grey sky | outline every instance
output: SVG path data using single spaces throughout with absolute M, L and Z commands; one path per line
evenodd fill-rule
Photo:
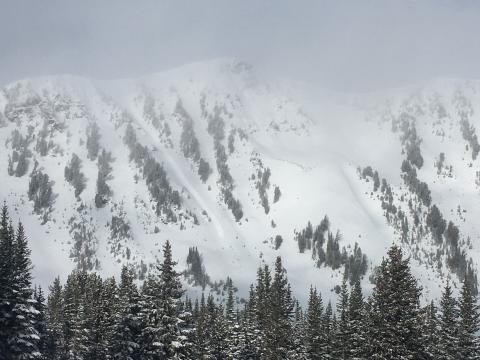
M 441 76 L 473 78 L 480 78 L 480 1 L 411 1 L 407 0 L 389 1 L 358 0 L 352 1 L 212 1 L 208 0 L 198 1 L 43 1 L 0 0 L 0 85 L 20 78 L 48 74 L 72 73 L 97 78 L 127 77 L 159 71 L 187 63 L 217 57 L 236 57 L 250 62 L 273 75 L 313 81 L 325 87 L 349 91 L 378 89 Z

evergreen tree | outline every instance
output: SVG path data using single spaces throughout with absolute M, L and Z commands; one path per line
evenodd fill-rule
M 63 290 L 59 279 L 57 276 L 49 289 L 49 293 L 47 302 L 46 315 L 48 325 L 47 328 L 47 339 L 45 356 L 47 359 L 58 360 L 63 359 L 66 352 L 65 347 L 64 332 L 65 328 L 64 313 L 64 305 Z
M 22 223 L 19 223 L 14 243 L 14 261 L 12 291 L 12 310 L 11 337 L 7 340 L 12 352 L 13 358 L 24 359 L 32 359 L 40 357 L 37 345 L 38 334 L 35 328 L 35 312 L 31 279 L 31 272 L 32 266 L 30 258 L 30 252 Z
M 144 359 L 158 359 L 162 358 L 162 344 L 160 340 L 160 324 L 162 313 L 161 315 L 160 302 L 160 285 L 158 280 L 153 275 L 149 275 L 143 285 L 141 295 L 141 314 L 143 327 L 141 336 L 143 345 L 142 352 Z
M 306 343 L 306 328 L 305 317 L 302 309 L 300 305 L 298 299 L 295 302 L 294 316 L 293 327 L 293 348 L 289 351 L 288 358 L 298 359 L 300 360 L 305 359 L 309 359 Z
M 113 162 L 113 158 L 110 152 L 106 152 L 104 148 L 101 153 L 98 157 L 98 167 L 97 188 L 97 192 L 95 198 L 95 203 L 97 208 L 102 208 L 108 201 L 112 195 L 112 191 L 110 187 L 106 182 L 113 178 L 111 174 L 112 170 L 113 170 L 111 164 Z
M 42 289 L 43 288 L 39 287 L 34 289 L 34 297 L 33 295 L 34 303 L 34 327 L 38 337 L 36 344 L 41 359 L 49 359 L 47 356 L 47 325 L 46 312 L 45 297 Z
M 423 309 L 423 317 L 424 317 L 422 325 L 422 338 L 424 345 L 426 359 L 432 360 L 441 358 L 440 350 L 439 337 L 439 323 L 436 312 L 437 311 L 433 301 Z
M 364 350 L 366 343 L 365 329 L 364 327 L 365 315 L 364 302 L 359 278 L 355 282 L 350 294 L 348 309 L 348 323 L 349 345 L 349 359 L 356 360 L 364 359 Z
M 245 305 L 243 313 L 242 323 L 239 342 L 240 344 L 240 358 L 253 359 L 260 359 L 260 331 L 257 319 L 257 297 L 255 289 L 253 285 L 250 285 L 249 298 Z
M 459 340 L 458 337 L 458 326 L 457 322 L 458 316 L 458 310 L 456 301 L 453 296 L 452 290 L 448 281 L 443 291 L 440 304 L 441 308 L 440 329 L 441 329 L 440 336 L 440 342 L 441 360 L 451 360 L 459 358 L 458 347 Z
M 264 329 L 265 333 L 265 350 L 267 358 L 275 358 L 273 357 L 285 358 L 292 345 L 292 340 L 290 335 L 292 331 L 292 320 L 294 304 L 289 283 L 284 269 L 280 257 L 276 257 L 275 270 L 271 288 L 267 295 L 269 300 L 267 305 L 270 309 L 266 321 L 266 325 Z
M 346 280 L 345 277 L 342 284 L 338 305 L 337 303 L 337 311 L 339 315 L 339 319 L 337 331 L 336 335 L 336 339 L 338 346 L 336 350 L 336 358 L 344 360 L 349 358 L 349 354 L 350 350 L 349 348 L 351 340 L 349 336 L 350 335 L 349 326 L 349 298 Z
M 142 345 L 141 340 L 141 330 L 142 330 L 140 301 L 138 291 L 134 281 L 133 271 L 125 266 L 122 269 L 119 291 L 119 310 L 117 316 L 112 346 L 112 357 L 116 360 L 140 360 L 142 355 L 141 350 Z
M 403 259 L 402 251 L 396 246 L 392 246 L 388 252 L 388 258 L 383 260 L 380 269 L 373 295 L 372 315 L 376 320 L 374 324 L 372 346 L 370 353 L 371 359 L 423 359 L 423 354 L 420 332 L 418 325 L 420 320 L 419 311 L 420 288 L 411 274 L 407 259 Z
M 196 320 L 196 345 L 196 352 L 197 358 L 208 358 L 210 353 L 209 344 L 209 331 L 208 322 L 205 299 L 204 293 L 202 293 L 200 304 L 196 303 L 196 309 L 194 313 Z
M 480 359 L 480 346 L 477 334 L 480 329 L 479 308 L 476 297 L 472 294 L 472 287 L 470 283 L 470 279 L 466 277 L 463 283 L 459 304 L 459 313 L 460 317 L 459 322 L 459 331 L 458 335 L 459 343 L 459 353 L 461 358 L 467 360 L 475 360 Z
M 72 158 L 65 168 L 64 173 L 65 178 L 67 182 L 68 182 L 73 186 L 75 190 L 74 195 L 78 198 L 86 186 L 86 179 L 85 175 L 81 171 L 81 160 L 76 154 L 72 154 Z
M 105 354 L 105 358 L 111 359 L 113 341 L 115 334 L 116 317 L 119 310 L 119 300 L 118 289 L 115 278 L 112 277 L 105 280 L 103 283 L 102 293 L 100 298 L 101 302 L 100 306 L 101 306 L 100 314 L 101 318 L 100 330 L 102 334 L 101 344 L 102 354 Z
M 325 354 L 325 335 L 323 326 L 323 308 L 321 296 L 317 294 L 317 290 L 311 287 L 309 297 L 306 316 L 306 334 L 307 350 L 311 359 L 322 359 Z
M 179 355 L 182 351 L 183 343 L 179 328 L 180 320 L 178 316 L 178 307 L 180 303 L 183 292 L 182 286 L 180 280 L 180 276 L 174 268 L 177 263 L 172 260 L 172 252 L 170 243 L 167 239 L 163 249 L 163 263 L 159 266 L 160 274 L 160 295 L 161 329 L 160 338 L 163 348 L 163 352 L 167 358 L 173 358 Z
M 105 337 L 103 322 L 104 318 L 102 302 L 103 282 L 101 278 L 96 274 L 88 274 L 86 278 L 85 287 L 82 298 L 84 301 L 83 305 L 84 317 L 84 327 L 83 331 L 85 331 L 84 356 L 84 360 L 93 360 L 105 358 L 107 354 L 104 344 L 104 335 Z
M 323 358 L 330 359 L 334 358 L 333 355 L 336 349 L 335 335 L 337 326 L 336 316 L 333 313 L 331 302 L 329 302 L 326 307 L 323 317 L 322 332 L 324 333 Z
M 92 161 L 96 159 L 100 149 L 100 144 L 99 140 L 100 140 L 99 126 L 94 122 L 93 122 L 88 125 L 87 130 L 87 139 L 86 144 L 88 152 L 88 159 L 92 160 Z
M 233 287 L 233 283 L 231 278 L 227 277 L 226 285 L 227 291 L 227 297 L 225 307 L 225 316 L 227 337 L 226 340 L 228 348 L 227 358 L 232 359 L 238 358 L 240 353 L 240 346 L 239 342 L 240 332 L 239 325 L 235 308 L 235 301 Z
M 226 339 L 227 333 L 227 324 L 224 315 L 224 310 L 222 306 L 216 306 L 212 293 L 208 295 L 206 307 L 207 313 L 207 323 L 210 329 L 209 334 L 210 335 L 208 343 L 209 353 L 213 359 L 225 359 L 228 352 Z
M 9 340 L 12 336 L 13 303 L 14 261 L 14 232 L 10 222 L 7 205 L 5 203 L 2 209 L 0 228 L 0 354 L 11 354 Z
M 179 316 L 180 324 L 179 324 L 181 339 L 182 337 L 183 346 L 181 350 L 181 357 L 188 359 L 194 358 L 196 353 L 194 348 L 195 340 L 195 321 L 194 319 L 192 303 L 190 298 L 186 297 L 184 304 L 180 307 Z

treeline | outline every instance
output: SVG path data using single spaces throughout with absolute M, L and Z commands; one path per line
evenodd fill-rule
M 158 162 L 147 147 L 143 146 L 139 143 L 133 126 L 129 123 L 126 128 L 124 142 L 128 147 L 130 151 L 130 161 L 133 160 L 137 167 L 141 170 L 149 191 L 153 199 L 156 203 L 156 211 L 157 215 L 165 215 L 167 222 L 177 222 L 177 217 L 174 210 L 181 207 L 181 200 L 180 193 L 172 188 L 163 165 Z
M 227 162 L 228 158 L 225 148 L 222 142 L 225 138 L 225 123 L 220 113 L 227 110 L 215 106 L 213 113 L 208 116 L 208 126 L 207 130 L 214 140 L 214 144 L 217 170 L 219 174 L 218 182 L 223 200 L 232 213 L 237 222 L 241 220 L 244 214 L 243 213 L 242 206 L 239 200 L 233 196 L 234 182 Z
M 336 270 L 344 265 L 344 278 L 349 280 L 351 286 L 366 273 L 368 266 L 366 255 L 362 253 L 360 246 L 356 242 L 352 253 L 348 254 L 345 247 L 340 250 L 340 241 L 342 236 L 338 230 L 335 235 L 330 231 L 330 222 L 328 216 L 325 216 L 320 223 L 314 228 L 309 220 L 305 228 L 300 231 L 295 233 L 295 240 L 297 241 L 300 253 L 304 253 L 307 249 L 312 251 L 312 258 L 318 268 L 325 266 Z M 324 244 L 326 244 L 326 250 L 324 250 Z
M 29 251 L 22 225 L 14 230 L 4 205 L 0 228 L 0 359 L 132 359 L 379 359 L 478 359 L 480 355 L 478 338 L 479 316 L 476 298 L 472 293 L 469 278 L 465 279 L 459 299 L 454 298 L 449 284 L 445 287 L 438 309 L 433 302 L 424 307 L 420 305 L 421 288 L 411 273 L 408 262 L 398 247 L 393 246 L 378 269 L 372 294 L 364 299 L 359 279 L 350 287 L 344 281 L 335 309 L 330 302 L 325 304 L 318 290 L 311 287 L 305 311 L 294 297 L 279 256 L 272 270 L 267 264 L 258 269 L 256 283 L 251 285 L 248 299 L 241 305 L 236 301 L 232 282 L 228 280 L 225 301 L 218 301 L 210 294 L 194 301 L 186 297 L 173 261 L 170 244 L 166 242 L 157 274 L 148 276 L 142 284 L 137 283 L 131 270 L 124 266 L 119 282 L 114 278 L 103 279 L 92 273 L 73 271 L 63 285 L 58 278 L 51 284 L 46 302 L 41 289 L 32 289 Z
M 410 193 L 418 199 L 418 203 L 412 198 L 408 199 L 408 213 L 395 205 L 391 187 L 383 177 L 380 185 L 378 172 L 373 170 L 370 165 L 358 171 L 362 178 L 368 181 L 373 180 L 373 190 L 372 194 L 380 189 L 379 199 L 381 200 L 387 221 L 399 231 L 402 242 L 411 243 L 419 241 L 429 232 L 437 247 L 436 252 L 430 255 L 441 265 L 441 256 L 445 254 L 447 267 L 461 279 L 467 276 L 477 277 L 473 266 L 473 259 L 469 259 L 464 249 L 465 241 L 461 239 L 459 228 L 451 221 L 447 222 L 437 205 L 433 204 L 430 191 L 427 184 L 417 178 L 416 165 L 406 158 L 401 164 L 401 176 Z M 474 284 L 475 296 L 478 292 L 476 278 Z M 400 201 L 406 201 L 406 196 L 401 194 Z M 414 218 L 409 220 L 409 214 Z

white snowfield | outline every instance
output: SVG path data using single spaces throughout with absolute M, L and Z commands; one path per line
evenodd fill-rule
M 332 299 L 336 296 L 331 290 L 342 282 L 343 268 L 333 271 L 328 267 L 316 267 L 310 251 L 300 254 L 294 235 L 310 222 L 315 226 L 328 214 L 332 232 L 341 231 L 340 245 L 350 252 L 356 242 L 369 259 L 369 268 L 362 285 L 370 290 L 369 275 L 393 242 L 401 244 L 399 233 L 387 222 L 378 193 L 373 193 L 373 182 L 361 178 L 356 168 L 370 166 L 392 186 L 396 205 L 408 214 L 408 199 L 412 197 L 400 177 L 403 158 L 401 133 L 392 131 L 392 123 L 404 114 L 413 116 L 425 165 L 417 171 L 419 179 L 428 183 L 433 203 L 439 207 L 447 221 L 451 220 L 459 227 L 462 246 L 477 268 L 480 248 L 480 201 L 479 160 L 472 160 L 471 148 L 463 138 L 460 123 L 459 102 L 469 108 L 468 122 L 480 130 L 480 83 L 474 81 L 442 80 L 379 94 L 345 95 L 315 90 L 306 85 L 285 81 L 263 81 L 249 65 L 235 60 L 223 59 L 188 65 L 163 73 L 136 79 L 97 81 L 70 76 L 47 77 L 19 81 L 6 86 L 0 94 L 0 196 L 10 207 L 14 220 L 22 219 L 28 234 L 33 257 L 35 281 L 46 287 L 57 275 L 63 276 L 78 265 L 70 255 L 75 244 L 71 223 L 82 223 L 91 235 L 89 244 L 99 272 L 105 275 L 119 274 L 122 264 L 154 264 L 166 240 L 170 239 L 180 270 L 184 270 L 189 247 L 196 246 L 202 255 L 207 273 L 214 282 L 231 276 L 242 297 L 247 296 L 249 284 L 255 280 L 257 267 L 265 263 L 273 265 L 276 256 L 281 256 L 296 295 L 303 296 L 311 284 L 320 289 L 325 297 Z M 171 187 L 180 193 L 182 206 L 174 209 L 177 222 L 167 222 L 165 216 L 156 214 L 154 202 L 139 168 L 129 158 L 130 152 L 123 139 L 128 122 L 134 127 L 139 144 L 145 145 L 166 171 Z M 448 271 L 444 256 L 438 261 L 430 261 L 436 248 L 430 234 L 426 233 L 414 242 L 402 244 L 428 296 L 439 296 L 441 284 L 449 278 L 458 286 L 459 279 Z M 213 138 L 207 131 L 209 119 L 220 108 L 226 136 L 222 141 L 228 156 L 227 163 L 234 182 L 233 195 L 242 204 L 243 218 L 237 222 L 222 199 Z M 113 154 L 111 188 L 114 194 L 104 208 L 95 207 L 97 161 L 87 158 L 86 133 L 89 123 L 97 123 L 100 131 L 100 146 Z M 54 183 L 55 199 L 46 223 L 33 210 L 33 202 L 28 199 L 29 180 L 35 161 Z M 182 120 L 176 109 L 179 102 L 192 120 L 201 155 L 210 165 L 212 172 L 205 184 L 198 174 L 198 163 L 184 156 L 181 147 Z M 20 177 L 8 175 L 9 157 L 13 156 L 12 133 L 17 128 L 24 137 L 31 133 L 28 173 Z M 74 153 L 80 157 L 87 184 L 79 199 L 75 199 L 73 187 L 64 179 L 64 169 Z M 260 168 L 271 170 L 267 192 L 270 210 L 266 215 L 256 187 L 257 173 Z M 113 240 L 110 228 L 113 215 L 121 216 L 130 227 L 129 238 Z M 45 125 L 52 146 L 44 157 L 35 148 L 38 136 Z M 445 166 L 452 166 L 451 174 L 437 171 L 436 162 L 441 153 L 445 153 Z M 274 240 L 278 234 L 284 238 L 280 248 L 275 251 Z M 234 139 L 234 151 L 230 153 L 227 139 L 232 132 Z M 275 186 L 281 190 L 280 201 L 273 203 Z M 112 243 L 121 244 L 121 248 L 112 252 Z M 202 291 L 186 284 L 192 293 Z M 150 113 L 145 112 L 146 104 L 152 105 Z

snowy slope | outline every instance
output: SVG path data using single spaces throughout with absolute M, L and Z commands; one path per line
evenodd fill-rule
M 356 242 L 369 259 L 369 269 L 364 279 L 364 287 L 371 287 L 368 277 L 393 242 L 401 242 L 398 228 L 385 216 L 380 193 L 372 191 L 372 180 L 361 178 L 358 168 L 372 167 L 392 188 L 395 206 L 404 210 L 412 225 L 412 213 L 408 213 L 408 198 L 415 199 L 401 178 L 401 164 L 406 157 L 400 131 L 391 127 L 407 116 L 416 129 L 424 164 L 417 172 L 418 178 L 427 183 L 431 191 L 432 204 L 436 204 L 447 221 L 452 220 L 460 228 L 461 248 L 476 267 L 480 245 L 479 208 L 479 160 L 472 160 L 472 148 L 462 134 L 461 120 L 466 116 L 475 129 L 480 127 L 480 83 L 455 80 L 444 80 L 381 94 L 345 95 L 314 91 L 307 86 L 283 81 L 267 82 L 260 79 L 249 65 L 233 60 L 224 59 L 190 65 L 139 79 L 97 81 L 68 76 L 23 80 L 6 86 L 0 94 L 1 197 L 14 209 L 13 217 L 22 219 L 29 233 L 37 281 L 47 284 L 58 274 L 80 265 L 79 255 L 88 257 L 94 264 L 93 268 L 105 274 L 117 274 L 122 263 L 153 265 L 164 242 L 169 238 L 181 268 L 186 268 L 188 247 L 197 246 L 210 279 L 219 281 L 230 275 L 244 297 L 260 263 L 270 264 L 281 254 L 297 294 L 313 283 L 327 293 L 342 281 L 343 269 L 333 270 L 326 266 L 316 267 L 311 252 L 300 253 L 294 234 L 310 222 L 315 226 L 328 214 L 333 232 L 339 229 L 342 235 L 340 245 L 350 252 Z M 163 213 L 159 214 L 140 167 L 130 157 L 130 150 L 123 139 L 129 124 L 134 129 L 137 140 L 165 170 L 170 186 L 180 194 L 181 205 L 171 207 L 175 220 Z M 410 230 L 417 240 L 402 243 L 426 289 L 435 296 L 439 294 L 438 279 L 459 281 L 445 263 L 447 255 L 431 260 L 438 247 L 427 230 L 422 233 L 411 225 Z M 95 206 L 98 159 L 88 159 L 87 130 L 93 122 L 99 126 L 100 146 L 113 155 L 111 180 L 107 181 L 113 195 L 102 209 Z M 241 203 L 243 216 L 237 221 L 225 202 L 217 162 L 218 154 L 215 133 L 208 127 L 213 118 L 223 121 L 224 137 L 218 140 L 225 150 L 233 197 Z M 54 182 L 52 189 L 56 196 L 50 209 L 42 209 L 37 215 L 28 196 L 29 183 L 35 165 Z M 190 131 L 198 141 L 196 151 L 209 165 L 212 171 L 205 184 L 198 174 L 198 158 L 184 154 L 181 137 L 189 118 L 193 122 Z M 73 154 L 79 155 L 87 182 L 85 190 L 76 199 L 73 187 L 65 181 L 64 170 Z M 28 170 L 23 176 L 9 175 L 8 164 L 15 150 L 15 129 L 26 139 Z M 262 205 L 257 185 L 259 172 L 268 168 L 271 174 L 265 191 L 270 208 L 268 215 Z M 112 235 L 112 215 L 122 219 L 128 229 L 126 236 Z M 436 162 L 443 151 L 446 166 L 452 165 L 451 174 L 437 171 Z M 43 132 L 50 145 L 44 155 L 36 145 Z M 280 248 L 275 250 L 274 239 L 279 234 L 284 239 Z M 280 199 L 274 203 L 274 190 L 277 185 L 281 192 Z

